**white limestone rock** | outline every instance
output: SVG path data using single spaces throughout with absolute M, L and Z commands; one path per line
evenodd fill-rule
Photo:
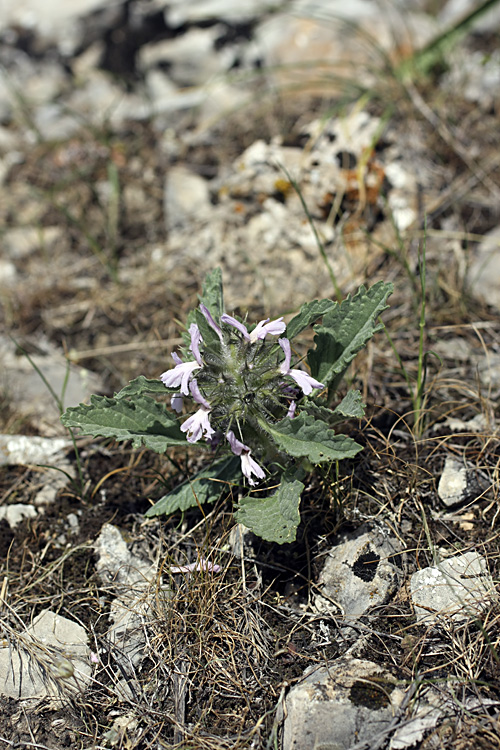
M 497 597 L 494 583 L 487 567 L 486 561 L 477 551 L 469 551 L 461 555 L 447 558 L 438 563 L 415 572 L 411 577 L 410 584 L 411 596 L 418 622 L 427 624 L 431 623 L 456 624 L 475 617 Z
M 439 481 L 438 490 L 438 494 L 443 503 L 449 507 L 474 500 L 480 492 L 480 487 L 472 471 L 467 468 L 464 464 L 449 457 L 446 457 L 445 464 Z
M 91 680 L 90 652 L 85 629 L 77 623 L 49 610 L 43 610 L 34 620 L 32 624 L 16 639 L 0 648 L 0 693 L 6 696 L 19 699 L 34 698 L 50 698 L 61 702 L 78 691 L 82 692 Z
M 471 261 L 468 273 L 468 282 L 473 293 L 484 300 L 488 304 L 500 309 L 500 227 L 496 227 L 485 235 L 483 240 L 478 246 Z
M 349 536 L 330 550 L 318 582 L 319 593 L 315 598 L 315 606 L 318 611 L 340 613 L 347 621 L 359 618 L 371 608 L 386 603 L 403 581 L 403 572 L 401 568 L 401 543 L 386 529 L 376 529 L 368 530 L 363 526 L 354 534 Z
M 404 696 L 392 675 L 379 666 L 369 661 L 345 657 L 341 657 L 327 666 L 312 670 L 296 685 L 291 689 L 285 701 L 282 750 L 311 750 L 320 748 L 326 750 L 347 750 L 353 745 L 379 737 L 389 725 Z
M 164 205 L 166 225 L 169 230 L 189 224 L 193 220 L 199 222 L 208 217 L 211 208 L 209 187 L 206 180 L 182 166 L 176 166 L 169 169 L 166 179 L 166 184 L 164 196 Z
M 6 520 L 10 527 L 13 529 L 26 518 L 33 518 L 37 516 L 37 509 L 31 505 L 16 503 L 14 504 L 0 506 L 0 520 Z

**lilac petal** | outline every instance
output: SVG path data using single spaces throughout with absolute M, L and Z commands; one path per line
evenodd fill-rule
M 287 412 L 286 417 L 291 418 L 295 417 L 296 408 L 297 406 L 296 401 L 291 401 Z
M 201 571 L 201 570 L 213 573 L 217 573 L 221 571 L 221 566 L 217 564 L 214 564 L 202 557 L 198 562 L 180 566 L 170 566 L 169 571 L 173 574 L 180 573 L 184 573 L 196 571 Z
M 313 388 L 321 389 L 325 386 L 311 376 L 301 370 L 295 369 L 291 369 L 288 374 L 294 379 L 297 384 L 303 391 L 304 395 L 308 395 L 312 392 Z
M 242 453 L 241 458 L 241 466 L 242 472 L 247 478 L 251 486 L 255 486 L 258 482 L 254 481 L 252 478 L 252 474 L 256 476 L 259 479 L 265 479 L 265 473 L 261 466 L 250 456 L 251 451 L 249 451 Z
M 231 316 L 224 313 L 221 317 L 221 322 L 228 324 L 234 327 L 240 331 L 244 335 L 245 340 L 250 341 L 250 336 L 248 332 L 247 327 L 242 323 Z
M 243 450 L 250 450 L 247 446 L 237 439 L 233 431 L 227 431 L 226 437 L 229 443 L 230 447 L 232 451 L 235 455 L 240 456 Z
M 183 398 L 182 394 L 178 393 L 176 393 L 172 395 L 171 400 L 171 405 L 172 409 L 178 413 L 182 412 L 183 406 Z
M 205 399 L 200 390 L 196 379 L 192 379 L 189 385 L 192 397 L 195 401 L 209 411 L 211 407 L 209 402 Z
M 222 343 L 223 339 L 222 329 L 217 325 L 210 312 L 206 306 L 200 303 L 200 310 L 204 316 L 208 323 L 218 335 Z
M 250 334 L 250 340 L 252 343 L 265 338 L 267 334 L 274 335 L 278 335 L 282 333 L 286 330 L 286 325 L 283 321 L 283 316 L 270 322 L 268 318 L 259 322 Z
M 192 323 L 190 326 L 189 331 L 191 339 L 190 349 L 194 356 L 196 361 L 200 367 L 203 365 L 199 348 L 199 345 L 202 340 L 201 334 L 198 327 L 196 323 Z
M 286 338 L 279 338 L 278 342 L 283 351 L 285 355 L 285 359 L 282 363 L 280 369 L 281 373 L 285 374 L 289 374 L 290 369 L 291 355 L 291 348 L 289 340 Z
M 215 433 L 210 424 L 209 417 L 209 413 L 205 408 L 201 407 L 197 412 L 187 419 L 180 427 L 181 431 L 187 433 L 187 442 L 194 443 L 204 437 L 208 439 Z
M 230 445 L 232 451 L 235 455 L 240 456 L 241 462 L 241 468 L 242 472 L 249 482 L 250 486 L 254 486 L 258 483 L 252 479 L 252 474 L 261 479 L 265 478 L 265 472 L 251 456 L 251 452 L 250 448 L 237 439 L 232 430 L 227 432 L 226 437 Z
M 198 369 L 201 366 L 195 361 L 184 362 L 180 361 L 176 366 L 176 367 L 163 373 L 160 378 L 166 387 L 172 388 L 176 388 L 180 386 L 181 393 L 185 395 L 189 395 L 189 381 L 194 370 Z

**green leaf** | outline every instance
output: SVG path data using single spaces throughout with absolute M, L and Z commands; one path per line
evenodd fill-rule
M 248 496 L 242 499 L 234 515 L 237 521 L 249 528 L 252 532 L 267 541 L 283 544 L 295 541 L 297 528 L 300 522 L 299 508 L 301 495 L 305 485 L 299 480 L 304 477 L 304 472 L 293 467 L 285 472 L 282 476 L 281 483 L 277 491 L 268 497 Z
M 200 303 L 204 304 L 208 309 L 217 324 L 219 324 L 220 317 L 224 312 L 224 306 L 222 273 L 221 269 L 218 267 L 207 274 L 202 286 L 202 294 L 198 295 Z M 188 330 L 192 323 L 196 323 L 200 330 L 204 343 L 210 347 L 221 344 L 217 334 L 207 322 L 200 310 L 197 308 L 188 313 L 186 327 Z M 189 347 L 190 341 L 190 337 L 187 330 L 182 335 L 186 347 Z
M 221 316 L 224 312 L 223 286 L 222 277 L 222 270 L 218 267 L 208 273 L 202 286 L 202 294 L 199 298 L 201 303 L 207 307 L 217 323 L 219 322 Z
M 199 472 L 191 479 L 187 480 L 156 502 L 146 513 L 146 517 L 152 517 L 172 513 L 178 510 L 185 510 L 196 505 L 213 502 L 219 498 L 223 491 L 227 488 L 228 484 L 239 483 L 241 476 L 240 458 L 233 456 L 227 456 L 215 462 L 209 467 Z
M 281 450 L 296 458 L 308 458 L 311 463 L 317 464 L 329 461 L 333 461 L 355 456 L 363 448 L 348 436 L 342 435 L 336 435 L 324 421 L 318 420 L 302 411 L 298 416 L 291 419 L 286 417 L 275 425 L 269 425 L 263 420 L 259 420 L 260 426 L 270 434 Z
M 356 390 L 350 390 L 333 411 L 332 414 L 336 422 L 344 421 L 345 419 L 356 418 L 362 418 L 364 415 L 364 410 L 365 406 L 362 401 L 362 397 L 360 391 Z
M 325 314 L 322 325 L 315 326 L 315 349 L 308 352 L 308 359 L 311 369 L 311 374 L 332 391 L 336 389 L 348 366 L 354 357 L 374 334 L 383 327 L 383 323 L 377 323 L 377 318 L 387 307 L 386 300 L 393 290 L 393 285 L 379 282 L 367 290 L 363 285 L 352 299 L 349 295 L 342 303 Z
M 191 322 L 195 322 L 199 329 L 205 346 L 209 348 L 212 351 L 220 351 L 220 340 L 217 333 L 209 324 L 204 316 L 199 309 L 193 311 L 193 317 Z M 194 359 L 191 354 L 189 351 L 190 358 Z
M 298 313 L 288 324 L 286 330 L 286 336 L 291 340 L 302 331 L 317 321 L 321 317 L 335 307 L 338 303 L 328 299 L 314 300 L 303 305 Z
M 142 395 L 144 393 L 155 393 L 161 395 L 165 395 L 172 392 L 178 392 L 179 388 L 167 388 L 161 380 L 153 379 L 147 379 L 145 376 L 141 375 L 128 383 L 128 384 L 117 393 L 113 394 L 115 399 L 120 399 L 132 396 Z
M 61 418 L 62 423 L 68 427 L 80 429 L 84 435 L 111 437 L 118 441 L 131 440 L 134 448 L 139 448 L 142 444 L 156 452 L 163 453 L 171 445 L 186 445 L 186 438 L 180 430 L 177 418 L 166 410 L 164 406 L 148 396 L 137 396 L 132 403 L 124 399 L 110 398 L 102 396 L 91 396 L 91 404 L 68 408 Z
M 302 410 L 311 415 L 316 419 L 326 422 L 331 427 L 348 419 L 355 418 L 362 418 L 364 415 L 364 405 L 362 401 L 360 391 L 354 390 L 348 392 L 342 401 L 337 406 L 334 410 L 312 401 L 306 401 L 302 406 Z

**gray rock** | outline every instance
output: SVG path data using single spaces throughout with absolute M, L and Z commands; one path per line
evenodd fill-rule
M 232 0 L 192 0 L 188 2 L 184 0 L 170 0 L 165 10 L 166 21 L 171 26 L 176 27 L 188 22 L 195 23 L 206 20 L 219 19 L 231 22 L 240 22 L 256 18 L 263 13 L 278 8 L 283 5 L 283 0 L 240 0 L 236 3 Z
M 488 571 L 485 559 L 475 551 L 470 551 L 458 556 L 450 557 L 434 565 L 415 572 L 412 576 L 410 582 L 411 596 L 418 622 L 448 624 L 452 622 L 457 623 L 475 617 L 497 597 L 494 582 Z
M 214 76 L 225 72 L 231 68 L 235 57 L 234 53 L 228 47 L 215 53 L 215 42 L 225 28 L 218 25 L 203 29 L 192 28 L 181 36 L 172 39 L 146 45 L 140 50 L 139 65 L 145 71 L 160 65 L 168 64 L 168 76 L 172 82 L 181 87 L 203 85 Z
M 485 235 L 484 239 L 478 246 L 469 267 L 468 278 L 470 287 L 474 294 L 480 297 L 487 303 L 500 309 L 500 227 L 496 227 Z
M 66 2 L 59 0 L 46 0 L 42 3 L 38 0 L 4 0 L 0 5 L 0 30 L 14 27 L 18 27 L 33 31 L 39 41 L 46 45 L 56 43 L 64 54 L 70 55 L 78 46 L 82 37 L 82 30 L 80 24 L 80 18 L 92 12 L 109 6 L 122 4 L 124 0 L 73 0 Z
M 98 376 L 86 369 L 69 363 L 63 353 L 47 342 L 24 339 L 20 344 L 29 352 L 31 361 L 18 350 L 10 339 L 0 336 L 0 356 L 3 368 L 2 377 L 2 386 L 18 416 L 29 421 L 47 436 L 67 435 L 67 431 L 60 422 L 60 414 L 58 406 L 43 379 L 47 381 L 59 398 L 64 397 L 64 406 L 75 406 L 89 398 L 91 394 L 102 391 L 102 381 Z M 31 459 L 30 463 L 51 463 L 51 462 Z
M 81 625 L 48 610 L 43 610 L 24 633 L 17 636 L 12 635 L 9 644 L 0 649 L 0 694 L 19 699 L 47 697 L 61 701 L 78 691 L 83 691 L 90 680 L 91 673 L 90 658 L 86 632 Z
M 359 618 L 372 607 L 385 603 L 401 584 L 403 577 L 403 572 L 398 564 L 402 548 L 400 542 L 386 529 L 373 529 L 368 531 L 363 527 L 354 534 L 348 537 L 341 543 L 331 549 L 319 578 L 318 587 L 319 593 L 315 598 L 315 606 L 318 611 L 341 613 L 347 620 Z
M 358 742 L 369 741 L 382 735 L 391 723 L 395 711 L 402 702 L 404 694 L 396 685 L 393 677 L 381 667 L 371 662 L 343 656 L 326 667 L 321 667 L 308 673 L 303 680 L 292 688 L 285 701 L 285 717 L 283 729 L 283 750 L 347 750 Z
M 447 456 L 445 463 L 440 479 L 438 487 L 438 494 L 443 503 L 448 507 L 459 504 L 472 501 L 480 492 L 480 488 L 474 474 L 463 464 Z
M 28 227 L 17 227 L 7 230 L 3 235 L 2 240 L 2 244 L 7 256 L 11 259 L 15 259 L 24 258 L 37 250 L 44 248 L 48 248 L 63 237 L 63 231 L 61 227 Z
M 111 625 L 107 632 L 107 639 L 115 659 L 127 675 L 132 675 L 143 659 L 147 641 L 145 625 L 151 606 L 149 592 L 151 583 L 155 578 L 156 566 L 131 553 L 119 529 L 111 524 L 105 524 L 95 544 L 95 549 L 99 557 L 95 567 L 102 581 L 113 586 L 116 596 L 111 605 L 110 614 Z
M 208 216 L 211 207 L 208 183 L 201 177 L 181 166 L 175 166 L 168 171 L 164 196 L 164 206 L 167 228 L 170 230 L 176 227 L 184 226 L 192 220 L 201 221 Z

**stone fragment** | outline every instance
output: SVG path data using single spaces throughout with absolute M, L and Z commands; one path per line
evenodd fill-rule
M 440 479 L 438 487 L 438 494 L 443 503 L 448 507 L 463 503 L 472 501 L 480 493 L 480 488 L 474 474 L 462 463 L 447 456 L 444 467 Z
M 447 558 L 433 566 L 429 566 L 414 573 L 410 581 L 411 596 L 418 622 L 423 623 L 459 623 L 476 616 L 496 598 L 495 586 L 484 558 L 475 551 L 469 551 L 461 555 Z
M 94 548 L 97 555 L 96 570 L 104 583 L 113 583 L 117 586 L 122 586 L 129 589 L 137 585 L 142 586 L 148 585 L 155 575 L 156 567 L 139 557 L 131 553 L 119 529 L 111 524 L 104 524 L 99 535 L 94 544 Z
M 11 528 L 13 528 L 23 521 L 26 518 L 33 518 L 37 516 L 37 509 L 31 505 L 16 503 L 11 505 L 0 506 L 0 520 L 5 519 Z
M 79 624 L 49 610 L 43 610 L 20 637 L 0 649 L 0 693 L 9 697 L 21 699 L 46 697 L 62 700 L 78 691 L 83 691 L 89 682 L 91 674 L 90 656 L 85 629 Z
M 486 303 L 498 308 L 500 308 L 500 227 L 496 227 L 485 235 L 483 240 L 479 244 L 470 264 L 468 274 L 468 280 L 470 288 L 475 295 L 483 299 Z
M 149 589 L 156 573 L 156 566 L 131 553 L 119 529 L 111 524 L 105 524 L 95 544 L 95 548 L 98 558 L 96 569 L 102 581 L 108 585 L 112 584 L 117 595 L 110 608 L 110 618 L 111 624 L 106 635 L 116 661 L 127 675 L 132 675 L 143 659 L 146 642 L 146 633 L 144 625 L 150 609 Z
M 28 420 L 46 436 L 68 435 L 67 431 L 60 421 L 60 411 L 57 403 L 44 382 L 44 377 L 58 398 L 64 398 L 64 407 L 77 405 L 87 400 L 91 394 L 102 391 L 102 382 L 100 377 L 86 369 L 69 363 L 62 353 L 51 344 L 40 340 L 24 339 L 18 343 L 29 353 L 30 360 L 15 345 L 9 338 L 0 336 L 0 356 L 2 363 L 2 386 L 4 393 L 8 395 L 12 408 L 20 418 Z M 31 459 L 30 463 L 51 463 L 51 462 Z
M 62 228 L 53 226 L 54 227 L 18 227 L 7 230 L 3 235 L 2 240 L 2 244 L 8 257 L 15 259 L 23 258 L 41 248 L 49 248 L 64 235 Z
M 60 457 L 61 452 L 69 449 L 72 444 L 70 440 L 62 438 L 45 438 L 36 436 L 16 435 L 0 435 L 0 465 L 20 465 L 47 464 L 52 462 Z
M 164 205 L 166 225 L 169 230 L 181 226 L 186 226 L 192 220 L 200 221 L 206 218 L 211 207 L 208 183 L 201 177 L 182 166 L 175 166 L 168 171 L 164 197 Z
M 318 611 L 341 613 L 347 620 L 359 618 L 372 607 L 386 603 L 402 582 L 403 574 L 400 565 L 402 545 L 388 530 L 379 528 L 367 530 L 366 525 L 331 549 L 319 578 L 318 585 L 319 594 L 315 598 L 315 606 Z
M 395 684 L 395 679 L 386 670 L 372 662 L 348 657 L 341 657 L 327 666 L 317 668 L 307 673 L 303 680 L 292 688 L 286 699 L 284 708 L 285 718 L 283 728 L 283 750 L 347 750 L 357 743 L 368 742 L 381 737 L 392 721 L 395 711 L 402 702 L 404 694 Z

